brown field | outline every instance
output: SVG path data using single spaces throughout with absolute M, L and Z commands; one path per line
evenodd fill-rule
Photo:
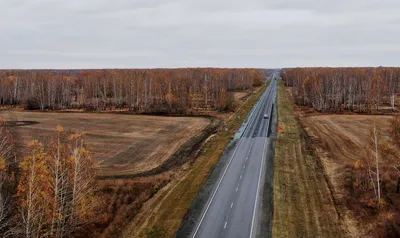
M 370 138 L 369 139 L 370 130 L 373 124 L 376 123 L 377 127 L 381 128 L 384 134 L 388 137 L 391 116 L 369 115 L 320 115 L 318 116 L 311 116 L 303 118 L 304 123 L 311 135 L 316 137 L 322 141 L 323 145 L 334 159 L 337 163 L 345 163 L 352 166 L 356 160 L 360 159 Z
M 353 184 L 355 176 L 355 170 L 352 168 L 357 160 L 365 158 L 368 144 L 370 140 L 370 131 L 375 122 L 377 127 L 381 129 L 384 137 L 389 138 L 390 119 L 393 117 L 389 115 L 317 115 L 315 116 L 305 116 L 300 118 L 308 134 L 312 139 L 314 148 L 321 161 L 330 183 L 335 202 L 343 219 L 342 223 L 345 229 L 351 237 L 372 236 L 384 237 L 393 235 L 392 230 L 387 228 L 393 225 L 388 225 L 386 217 L 392 209 L 399 210 L 398 204 L 399 197 L 394 194 L 396 186 L 396 180 L 392 170 L 390 162 L 382 158 L 380 162 L 380 166 L 387 171 L 382 177 L 385 182 L 383 190 L 389 205 L 379 213 L 375 213 L 368 202 L 373 195 L 373 191 L 362 193 L 358 190 L 354 189 Z
M 59 125 L 63 126 L 65 130 L 73 132 L 78 131 L 84 132 L 87 145 L 92 153 L 92 156 L 97 163 L 101 171 L 101 174 L 130 174 L 149 170 L 158 166 L 167 159 L 184 143 L 190 138 L 200 133 L 210 122 L 207 118 L 183 117 L 169 117 L 134 115 L 127 115 L 96 113 L 58 113 L 42 112 L 6 111 L 0 111 L 0 119 L 4 119 L 8 121 L 30 121 L 38 123 L 35 124 L 19 126 L 15 127 L 21 139 L 21 143 L 25 143 L 30 140 L 40 137 L 44 138 Z
M 338 199 L 343 198 L 348 192 L 344 185 L 344 178 L 352 177 L 352 168 L 355 162 L 365 156 L 365 151 L 369 141 L 370 129 L 375 122 L 377 127 L 381 128 L 384 136 L 388 136 L 391 116 L 373 115 L 318 115 L 316 116 L 310 116 L 302 117 L 302 121 L 308 134 L 313 138 L 318 145 L 316 149 L 324 165 L 325 169 L 335 188 L 335 192 Z

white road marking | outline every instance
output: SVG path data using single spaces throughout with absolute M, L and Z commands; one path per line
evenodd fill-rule
M 247 155 L 246 159 L 247 161 L 249 157 Z
M 233 201 L 231 204 L 231 209 L 233 206 Z
M 240 177 L 241 180 L 242 176 L 242 174 Z
M 242 132 L 242 136 L 246 134 L 247 130 L 251 127 L 252 122 L 254 122 L 256 121 L 256 117 L 255 113 L 258 108 L 261 108 L 261 103 L 267 96 L 269 90 L 269 86 L 268 89 L 264 91 L 262 96 L 261 97 L 257 102 L 254 109 L 252 109 L 252 113 L 251 117 L 247 123 L 246 127 L 243 133 Z
M 222 181 L 233 159 L 239 147 L 242 140 L 240 140 L 232 155 L 232 156 L 226 168 L 225 169 L 223 174 L 212 196 L 209 203 L 208 204 L 205 211 L 202 216 L 198 226 L 197 227 L 194 233 L 193 237 L 195 237 L 208 210 L 215 196 Z
M 244 165 L 243 167 L 245 170 L 246 166 L 246 165 Z
M 267 142 L 265 138 L 264 142 L 264 146 L 262 155 L 262 159 L 260 168 L 260 172 L 257 187 L 256 196 L 254 206 L 253 212 L 253 216 L 251 226 L 250 236 L 248 237 L 252 238 L 253 236 L 253 228 L 255 220 L 255 215 L 257 206 L 259 190 L 260 186 L 261 179 L 262 173 L 262 169 L 264 165 L 265 150 L 266 142 Z
M 224 171 L 220 180 L 208 204 L 194 233 L 193 238 L 195 237 L 210 207 L 217 192 L 232 161 L 234 157 L 241 142 L 241 140 L 240 140 L 227 166 Z M 251 238 L 253 234 L 253 227 L 255 215 L 255 211 L 257 206 L 258 194 L 262 169 L 263 165 L 262 167 L 261 165 L 259 179 L 257 187 L 256 201 L 254 205 L 253 216 L 251 227 L 251 231 L 250 236 Z M 243 133 L 243 135 L 248 131 L 251 126 L 250 125 L 256 121 L 254 113 L 246 126 L 245 130 Z M 268 92 L 264 92 L 262 97 L 264 101 L 268 99 L 267 95 L 272 90 L 270 86 L 267 91 Z M 261 104 L 259 100 L 257 103 L 256 110 L 260 108 L 261 108 Z M 262 166 L 263 164 L 264 160 L 265 144 L 264 145 L 263 156 L 262 161 Z M 226 221 L 224 226 L 224 230 L 225 229 L 227 225 L 227 221 Z M 252 141 L 256 140 L 255 139 L 254 136 Z M 252 152 L 250 148 L 249 153 Z M 237 186 L 236 191 L 238 191 L 238 187 Z M 233 202 L 231 205 L 232 206 Z

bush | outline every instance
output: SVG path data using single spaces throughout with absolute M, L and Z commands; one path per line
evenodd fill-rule
M 39 101 L 38 100 L 34 98 L 29 98 L 31 99 L 28 99 L 24 107 L 25 110 L 36 110 L 40 109 Z

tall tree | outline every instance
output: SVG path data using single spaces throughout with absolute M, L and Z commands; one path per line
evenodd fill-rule
M 47 156 L 41 143 L 37 141 L 33 141 L 28 144 L 29 150 L 29 155 L 24 158 L 20 165 L 21 173 L 21 178 L 19 183 L 17 196 L 19 199 L 19 207 L 21 212 L 22 222 L 22 228 L 21 232 L 23 236 L 28 238 L 45 237 L 49 235 L 46 229 L 48 225 L 48 220 L 51 218 L 52 204 L 48 202 L 51 198 L 50 172 L 47 163 Z

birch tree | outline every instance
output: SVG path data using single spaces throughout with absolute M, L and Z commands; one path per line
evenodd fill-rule
M 375 162 L 375 167 L 376 185 L 375 194 L 378 202 L 382 201 L 381 200 L 380 178 L 380 152 L 380 148 L 381 133 L 379 129 L 377 127 L 375 123 L 374 124 L 371 131 L 371 142 L 373 150 L 373 155 Z
M 22 222 L 21 226 L 22 226 L 21 234 L 26 238 L 47 237 L 48 235 L 46 228 L 48 224 L 48 220 L 51 216 L 51 204 L 48 202 L 50 198 L 50 172 L 47 166 L 47 156 L 41 143 L 37 141 L 33 141 L 28 144 L 29 150 L 29 155 L 24 158 L 20 165 L 21 173 L 21 178 L 18 187 L 17 197 L 19 198 L 19 209 L 21 213 Z
M 70 147 L 69 145 L 70 154 L 68 164 L 69 162 L 69 174 L 71 193 L 69 204 L 69 220 L 69 231 L 73 231 L 92 220 L 93 213 L 96 203 L 94 198 L 95 178 L 95 174 L 94 165 L 90 156 L 84 145 L 82 134 L 76 133 L 69 137 Z
M 65 237 L 67 231 L 66 228 L 67 218 L 65 215 L 67 208 L 68 184 L 68 170 L 66 158 L 66 154 L 67 150 L 65 145 L 62 142 L 63 131 L 63 127 L 57 125 L 56 135 L 51 144 L 49 150 L 49 154 L 50 158 L 49 167 L 51 171 L 51 184 L 53 192 L 53 198 L 54 199 L 50 200 L 54 207 L 51 219 L 50 237 Z
M 10 197 L 4 190 L 3 192 L 3 179 L 6 169 L 6 164 L 5 160 L 1 157 L 0 158 L 0 233 L 8 226 L 10 221 L 9 218 L 11 212 L 11 208 Z

